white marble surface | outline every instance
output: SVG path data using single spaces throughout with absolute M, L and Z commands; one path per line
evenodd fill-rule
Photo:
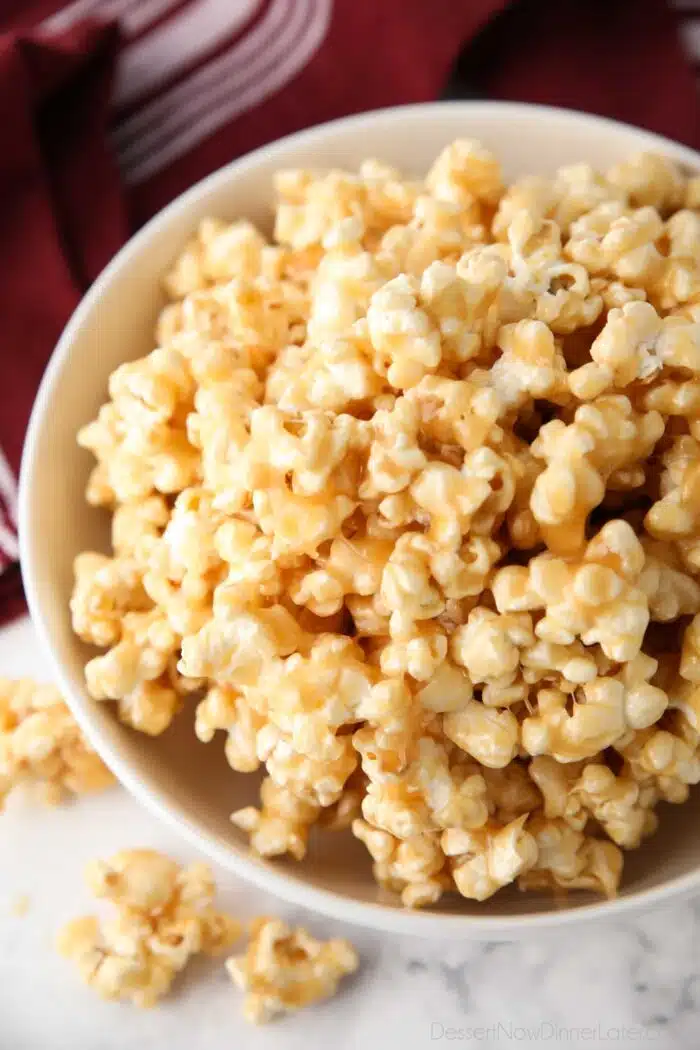
M 65 920 L 92 908 L 80 876 L 84 861 L 130 845 L 160 848 L 184 860 L 193 859 L 181 842 L 146 813 L 120 788 L 56 811 L 44 811 L 16 796 L 0 819 L 0 1050 L 232 1050 L 328 1050 L 399 1048 L 409 1050 L 445 1045 L 496 1047 L 619 1047 L 652 1045 L 659 1050 L 695 1050 L 700 1044 L 700 899 L 659 910 L 635 920 L 577 929 L 511 944 L 447 944 L 381 935 L 348 927 L 293 910 L 218 872 L 222 902 L 240 915 L 266 909 L 304 920 L 317 933 L 352 936 L 363 957 L 362 970 L 333 1001 L 261 1029 L 250 1029 L 239 1016 L 240 999 L 218 963 L 196 962 L 161 1008 L 142 1012 L 126 1006 L 102 1003 L 78 983 L 72 970 L 51 948 L 55 932 Z M 28 621 L 0 632 L 0 675 L 46 677 L 49 670 Z M 26 894 L 30 908 L 23 917 L 13 914 L 18 899 Z

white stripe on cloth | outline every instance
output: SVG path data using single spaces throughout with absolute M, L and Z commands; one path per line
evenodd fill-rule
M 221 83 L 222 79 L 239 68 L 244 68 L 250 60 L 254 51 L 265 48 L 281 30 L 286 21 L 291 17 L 295 0 L 274 0 L 260 22 L 228 51 L 203 65 L 185 80 L 160 95 L 117 126 L 114 132 L 114 142 L 120 152 L 127 149 L 131 140 L 138 140 L 147 133 L 149 125 L 154 125 L 152 131 L 158 129 L 164 120 L 172 115 L 192 97 L 201 96 Z
M 19 556 L 19 549 L 16 534 L 6 525 L 2 519 L 2 515 L 0 513 L 0 551 L 6 558 L 8 564 L 18 560 Z
M 182 0 L 75 0 L 75 2 L 46 19 L 39 27 L 46 32 L 60 32 L 70 28 L 82 20 L 90 17 L 119 19 L 120 26 L 126 37 L 135 36 L 143 32 L 152 24 L 159 20 L 171 9 L 178 5 Z
M 8 568 L 9 568 L 12 563 L 18 559 L 10 559 L 4 555 L 1 547 L 0 549 L 0 576 Z
M 682 22 L 680 26 L 680 34 L 687 51 L 691 59 L 695 62 L 700 62 L 700 11 L 697 18 L 688 19 Z
M 141 32 L 159 19 L 180 2 L 180 0 L 141 0 L 137 7 L 126 15 L 124 19 L 124 26 L 129 33 L 135 35 Z
M 232 61 L 208 89 L 188 92 L 187 98 L 160 124 L 146 132 L 121 154 L 120 159 L 127 181 L 133 184 L 142 181 L 159 171 L 238 115 L 254 108 L 294 78 L 312 58 L 326 36 L 332 13 L 332 0 L 294 0 L 293 17 L 287 20 L 278 36 L 270 42 L 258 41 L 259 46 L 254 52 L 249 38 L 243 41 L 238 53 L 227 56 Z M 244 44 L 248 45 L 243 63 L 241 52 Z
M 161 84 L 198 60 L 237 31 L 262 4 L 262 0 L 196 0 L 153 31 L 125 49 L 117 71 L 115 90 L 115 102 L 117 107 L 126 105 L 143 95 L 156 89 Z
M 82 20 L 90 17 L 111 18 L 118 18 L 124 14 L 129 7 L 139 4 L 140 0 L 73 0 L 75 1 L 43 21 L 39 27 L 48 32 L 61 32 L 70 28 Z
M 17 508 L 18 490 L 16 480 L 1 447 L 0 450 L 0 499 L 6 508 L 8 520 L 16 525 L 17 519 Z

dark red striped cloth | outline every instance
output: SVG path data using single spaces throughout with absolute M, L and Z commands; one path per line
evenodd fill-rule
M 534 0 L 183 0 L 5 0 L 0 9 L 0 309 L 0 622 L 22 609 L 19 571 L 16 567 L 16 478 L 26 424 L 40 376 L 66 319 L 89 284 L 131 231 L 185 188 L 234 157 L 275 138 L 328 119 L 386 105 L 439 98 L 459 54 L 472 90 L 486 96 L 552 103 L 609 115 L 647 127 L 696 146 L 700 144 L 700 120 L 693 65 L 700 54 L 700 14 L 691 0 Z

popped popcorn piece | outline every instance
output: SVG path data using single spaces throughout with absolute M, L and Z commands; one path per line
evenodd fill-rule
M 65 797 L 103 790 L 114 782 L 114 777 L 86 741 L 57 689 L 51 685 L 40 685 L 29 679 L 0 679 L 0 810 L 11 791 L 24 781 L 40 785 L 42 795 L 48 804 L 57 804 Z
M 586 163 L 578 163 L 560 167 L 553 178 L 538 176 L 525 176 L 516 180 L 506 191 L 500 202 L 493 224 L 493 234 L 500 240 L 505 237 L 515 215 L 524 211 L 535 222 L 551 219 L 566 235 L 575 220 L 592 211 L 599 205 L 612 200 L 625 201 L 626 193 Z
M 668 383 L 659 379 L 668 370 L 680 368 L 696 373 L 700 367 L 700 331 L 696 324 L 680 317 L 662 318 L 651 303 L 640 301 L 631 301 L 609 312 L 605 326 L 590 346 L 591 361 L 570 373 L 569 384 L 574 394 L 582 400 L 592 400 L 608 389 L 623 389 L 638 381 L 652 386 L 646 396 L 647 407 L 668 411 Z M 666 397 L 659 396 L 665 390 Z
M 176 349 L 158 348 L 145 358 L 120 366 L 110 380 L 111 401 L 102 406 L 96 419 L 82 428 L 77 435 L 78 443 L 95 454 L 98 464 L 88 485 L 87 497 L 90 502 L 109 505 L 144 499 L 155 491 L 167 494 L 179 491 L 195 481 L 199 463 L 197 454 L 186 436 L 185 417 L 192 406 L 194 383 L 185 358 Z
M 244 220 L 229 223 L 209 218 L 202 221 L 196 234 L 182 252 L 162 283 L 167 293 L 173 300 L 181 299 L 193 292 L 205 289 L 212 284 L 238 277 L 253 277 L 260 272 L 265 241 L 253 225 Z
M 303 738 L 297 747 L 290 737 L 271 722 L 265 726 L 258 739 L 258 757 L 264 761 L 271 778 L 280 786 L 297 798 L 325 807 L 333 805 L 341 799 L 347 781 L 356 769 L 357 761 L 349 735 L 337 735 L 322 726 L 320 718 L 306 720 L 294 736 Z M 314 754 L 308 754 L 313 748 Z
M 404 179 L 399 170 L 375 158 L 364 160 L 360 165 L 359 174 L 367 193 L 367 201 L 370 217 L 369 224 L 372 229 L 385 228 L 393 224 L 407 221 L 422 189 L 421 181 Z
M 250 806 L 234 812 L 231 818 L 234 824 L 249 834 L 251 847 L 258 855 L 266 857 L 288 853 L 297 860 L 302 860 L 306 853 L 309 828 L 319 817 L 320 807 L 317 803 L 299 798 L 285 788 L 281 787 L 270 777 L 265 777 L 260 789 L 261 809 Z
M 520 729 L 523 748 L 531 755 L 550 754 L 560 762 L 568 762 L 591 757 L 626 738 L 631 730 L 643 729 L 657 722 L 668 706 L 668 695 L 648 682 L 658 667 L 657 661 L 640 653 L 624 667 L 617 677 L 598 677 L 580 687 L 573 697 L 573 709 L 569 714 L 570 696 L 558 689 L 541 690 L 537 697 L 537 714 L 525 718 Z
M 698 754 L 697 741 L 691 737 L 692 743 L 684 739 L 682 727 L 661 729 L 653 725 L 635 733 L 629 742 L 618 748 L 629 767 L 632 777 L 643 785 L 650 784 L 656 789 L 663 800 L 675 803 L 682 803 L 688 798 L 689 786 L 700 783 L 700 754 Z
M 497 203 L 503 189 L 502 184 L 500 166 L 496 158 L 477 141 L 468 139 L 458 139 L 443 150 L 435 161 L 426 178 L 426 184 L 436 198 L 456 201 L 461 204 L 469 204 L 475 200 L 493 205 Z
M 306 170 L 288 170 L 277 173 L 275 177 L 275 189 L 279 198 L 276 211 L 274 236 L 277 242 L 298 250 L 323 242 L 325 236 L 342 223 L 351 220 L 359 224 L 363 233 L 366 227 L 367 191 L 360 178 L 340 171 L 331 171 L 326 174 L 318 175 Z
M 447 637 L 440 628 L 429 623 L 420 622 L 410 632 L 386 641 L 382 640 L 378 651 L 380 667 L 383 673 L 389 676 L 398 676 L 409 674 L 419 682 L 435 681 L 442 672 L 441 666 L 447 654 L 448 644 Z M 383 635 L 388 634 L 389 626 L 388 620 L 379 632 Z M 447 695 L 454 691 L 447 685 Z M 443 696 L 442 692 L 436 692 L 436 695 Z M 355 622 L 357 627 L 357 616 Z
M 667 544 L 647 538 L 643 542 L 645 553 L 645 564 L 639 579 L 639 586 L 648 597 L 651 621 L 664 622 L 675 620 L 682 616 L 691 615 L 700 607 L 700 585 L 685 571 L 680 554 Z
M 537 853 L 535 863 L 519 877 L 518 883 L 521 889 L 532 890 L 550 890 L 556 887 L 564 889 L 587 889 L 612 899 L 616 894 L 622 873 L 623 857 L 621 850 L 613 842 L 585 835 L 562 820 L 534 817 L 528 825 Z
M 536 639 L 533 644 L 525 648 L 521 654 L 522 680 L 529 685 L 547 683 L 559 685 L 567 691 L 571 688 L 592 681 L 600 671 L 600 652 L 592 651 L 577 641 L 567 645 Z
M 381 744 L 385 741 L 392 742 L 391 733 L 364 729 L 354 735 L 355 747 L 363 753 L 363 768 L 369 781 L 362 807 L 363 818 L 372 826 L 388 832 L 399 840 L 409 840 L 424 833 L 453 827 L 465 829 L 481 827 L 488 817 L 485 783 L 475 764 L 462 761 L 462 756 L 449 754 L 446 745 L 427 735 L 422 735 L 412 742 L 404 763 L 395 747 L 381 755 Z M 382 758 L 388 761 L 382 769 Z
M 607 273 L 627 283 L 644 287 L 652 285 L 662 271 L 663 261 L 656 243 L 664 232 L 663 221 L 654 207 L 645 206 L 631 211 L 616 200 L 603 203 L 571 224 L 569 239 L 565 246 L 566 255 L 583 266 L 592 274 Z
M 141 502 L 120 504 L 115 510 L 112 522 L 112 546 L 117 560 L 127 564 L 132 560 L 141 573 L 145 573 L 149 560 L 159 538 L 169 521 L 170 511 L 163 496 L 156 494 Z M 77 579 L 80 574 L 76 563 L 74 567 L 77 588 Z
M 261 276 L 253 279 L 239 278 L 187 296 L 182 305 L 182 330 L 176 340 L 177 351 L 184 358 L 195 381 L 204 385 L 236 378 L 236 371 L 251 369 L 256 375 L 263 372 L 274 356 L 287 344 L 303 341 L 305 333 L 304 315 L 308 308 L 306 293 L 292 282 Z
M 62 955 L 75 963 L 83 981 L 105 999 L 128 1000 L 141 1007 L 150 1007 L 169 991 L 175 978 L 194 954 L 217 956 L 228 950 L 241 934 L 241 926 L 237 921 L 214 907 L 215 886 L 210 869 L 200 862 L 184 869 L 168 858 L 152 850 L 124 850 L 105 862 L 93 862 L 86 871 L 87 884 L 96 896 L 110 900 L 116 909 L 116 915 L 102 923 L 95 915 L 72 920 L 59 934 L 57 948 Z
M 421 307 L 419 298 L 420 288 L 417 281 L 401 274 L 387 283 L 372 296 L 367 312 L 368 331 L 374 352 L 374 369 L 380 375 L 385 376 L 391 385 L 398 388 L 407 388 L 415 385 L 426 375 L 436 370 L 442 358 L 440 332 L 426 310 Z
M 505 409 L 517 409 L 529 398 L 546 398 L 555 402 L 561 398 L 566 388 L 567 373 L 564 357 L 557 347 L 551 331 L 542 321 L 524 320 L 511 325 L 504 325 L 499 332 L 499 345 L 503 354 L 489 371 L 495 389 L 500 393 Z
M 172 419 L 178 410 L 191 404 L 194 391 L 194 382 L 185 358 L 175 350 L 158 348 L 146 357 L 120 365 L 111 375 L 109 381 L 109 392 L 113 402 L 119 406 L 121 417 L 126 427 L 146 430 Z M 127 433 L 125 437 L 128 442 L 131 436 Z
M 272 538 L 265 535 L 256 524 L 239 518 L 234 518 L 225 521 L 216 531 L 214 538 L 215 548 L 226 568 L 226 575 L 219 579 L 213 591 L 212 610 L 215 619 L 225 618 L 232 613 L 237 614 L 249 608 L 256 608 L 262 600 L 278 598 L 282 591 L 282 567 L 279 559 L 273 555 Z M 291 559 L 291 566 L 296 565 L 296 559 Z
M 268 489 L 256 489 L 253 498 L 253 505 L 262 531 L 273 539 L 272 548 L 273 556 L 304 555 L 315 556 L 322 544 L 333 539 L 341 530 L 343 523 L 356 510 L 357 502 L 342 494 L 333 495 L 301 496 L 281 487 Z
M 448 738 L 486 767 L 493 768 L 503 768 L 514 758 L 518 747 L 518 721 L 510 710 L 499 710 L 475 699 L 466 702 L 460 710 L 446 714 L 443 723 L 444 731 Z
M 546 542 L 555 553 L 574 554 L 583 546 L 588 515 L 603 499 L 607 483 L 623 478 L 625 489 L 644 485 L 645 475 L 640 463 L 647 459 L 664 430 L 663 418 L 656 412 L 636 413 L 627 397 L 607 396 L 577 408 L 573 422 L 567 426 L 561 420 L 554 420 L 543 427 L 532 447 L 532 454 L 546 462 L 546 468 L 535 480 L 529 505 Z
M 441 547 L 452 548 L 458 545 L 463 537 L 467 534 L 478 511 L 482 510 L 492 495 L 491 481 L 497 476 L 500 484 L 505 477 L 505 485 L 499 484 L 499 495 L 496 500 L 506 510 L 512 499 L 514 486 L 507 486 L 510 479 L 506 463 L 489 450 L 483 450 L 484 456 L 480 452 L 472 453 L 466 458 L 461 471 L 447 463 L 429 463 L 411 485 L 410 494 L 415 504 L 430 520 L 427 537 Z
M 609 837 L 620 847 L 630 849 L 638 847 L 642 840 L 654 832 L 658 825 L 658 819 L 653 810 L 656 800 L 656 792 L 640 785 L 628 775 L 617 776 L 604 764 L 592 763 L 584 767 L 580 780 L 574 785 L 572 795 L 580 799 L 580 803 L 601 826 Z
M 470 614 L 466 624 L 455 629 L 451 639 L 451 653 L 456 662 L 466 669 L 472 683 L 511 684 L 521 661 L 521 648 L 534 645 L 535 639 L 531 617 L 527 614 L 499 614 L 478 605 Z
M 352 325 L 366 314 L 371 297 L 384 282 L 384 274 L 371 253 L 363 251 L 357 239 L 348 243 L 342 243 L 326 252 L 320 261 L 311 283 L 311 296 L 307 329 L 307 335 L 312 344 L 319 345 L 321 341 L 343 336 Z M 362 227 L 358 222 L 356 234 L 361 237 Z
M 472 378 L 456 380 L 438 376 L 426 376 L 406 393 L 405 400 L 399 399 L 396 405 L 407 403 L 418 407 L 418 416 L 405 415 L 411 421 L 413 440 L 421 432 L 439 448 L 456 445 L 468 452 L 475 451 L 484 445 L 495 441 L 497 433 L 495 424 L 502 411 L 502 403 L 494 389 L 486 383 L 487 376 L 481 377 L 472 372 Z M 403 420 L 397 417 L 397 429 Z M 423 466 L 424 458 L 418 466 Z
M 494 294 L 489 282 L 472 281 L 468 279 L 472 272 L 468 265 L 454 267 L 438 260 L 426 268 L 420 279 L 420 302 L 435 323 L 439 332 L 442 346 L 442 360 L 454 367 L 469 361 L 477 356 L 484 346 L 490 343 L 490 325 Z
M 536 863 L 538 852 L 536 840 L 525 828 L 526 815 L 522 815 L 504 826 L 491 825 L 475 831 L 449 830 L 444 833 L 441 840 L 444 852 L 451 860 L 451 868 L 456 888 L 462 896 L 479 901 L 486 900 L 501 888 L 513 882 Z
M 648 152 L 640 152 L 613 166 L 604 175 L 608 182 L 622 190 L 632 205 L 637 207 L 649 205 L 663 211 L 680 206 L 684 198 L 685 184 L 684 179 L 677 165 L 666 157 Z
M 505 231 L 509 248 L 509 262 L 512 275 L 506 282 L 511 299 L 509 312 L 524 316 L 530 314 L 538 321 L 545 322 L 556 335 L 567 334 L 595 323 L 603 307 L 603 299 L 592 282 L 584 266 L 563 259 L 560 230 L 556 223 L 520 210 L 513 214 Z
M 648 597 L 636 584 L 645 563 L 644 551 L 630 525 L 623 520 L 614 520 L 607 523 L 587 545 L 582 559 L 564 560 L 545 553 L 530 560 L 529 566 L 512 566 L 496 571 L 491 585 L 497 609 L 501 612 L 545 610 L 545 616 L 535 625 L 535 634 L 543 640 L 565 645 L 571 644 L 579 637 L 586 647 L 599 643 L 606 656 L 619 662 L 632 660 L 639 652 L 649 619 Z
M 478 205 L 474 202 L 464 205 L 456 201 L 439 199 L 422 192 L 416 197 L 409 220 L 390 227 L 379 241 L 376 253 L 377 262 L 388 275 L 396 276 L 402 273 L 418 277 L 434 262 L 457 263 L 462 255 L 484 239 L 484 230 Z M 481 305 L 487 313 L 498 297 L 497 284 L 491 279 L 487 282 L 475 282 L 474 287 Z
M 492 233 L 497 241 L 507 241 L 508 233 L 514 219 L 523 213 L 529 216 L 534 226 L 551 217 L 557 202 L 557 194 L 553 181 L 540 176 L 525 176 L 518 179 L 505 189 L 492 222 Z
M 647 294 L 644 289 L 632 287 L 620 281 L 599 277 L 591 279 L 591 286 L 593 290 L 598 291 L 602 298 L 604 306 L 610 311 L 614 309 L 621 309 L 630 302 L 647 301 Z M 581 396 L 580 392 L 577 396 Z
M 329 762 L 340 760 L 350 744 L 349 737 L 336 738 L 335 731 L 346 725 L 353 725 L 362 716 L 358 713 L 368 703 L 376 677 L 376 671 L 365 662 L 363 649 L 355 642 L 344 636 L 329 633 L 316 638 L 305 655 L 298 653 L 267 667 L 257 681 L 246 687 L 246 694 L 252 702 L 266 711 L 269 720 L 267 742 L 270 747 L 280 744 L 280 739 L 273 735 L 273 729 L 287 737 L 292 748 L 311 757 L 326 757 Z
M 302 641 L 303 633 L 294 617 L 280 604 L 260 609 L 239 609 L 236 616 L 213 618 L 206 623 L 198 633 L 183 639 L 179 668 L 182 673 L 191 677 L 225 678 L 226 682 L 234 686 L 254 681 L 266 663 L 296 651 Z
M 527 767 L 527 774 L 538 790 L 541 802 L 542 815 L 548 820 L 561 820 L 577 831 L 583 831 L 589 819 L 589 811 L 584 807 L 580 794 L 574 792 L 574 788 L 588 764 L 583 760 L 563 764 L 551 755 L 539 755 L 531 759 Z
M 348 940 L 335 938 L 322 943 L 302 927 L 292 928 L 282 920 L 261 916 L 251 923 L 250 938 L 245 954 L 231 957 L 226 961 L 226 968 L 234 984 L 245 993 L 243 1012 L 245 1019 L 255 1024 L 266 1023 L 278 1015 L 297 1010 L 334 995 L 342 978 L 354 972 L 360 964 L 357 953 Z
M 683 635 L 680 665 L 679 671 L 683 678 L 692 683 L 700 683 L 700 615 L 696 614 L 686 628 Z
M 451 880 L 445 869 L 445 857 L 440 846 L 438 834 L 429 832 L 415 835 L 407 840 L 401 840 L 387 831 L 375 827 L 363 819 L 353 821 L 352 831 L 356 838 L 363 842 L 373 860 L 373 874 L 380 886 L 400 895 L 402 902 L 406 907 L 415 908 L 435 904 L 446 890 L 451 888 Z
M 665 231 L 668 238 L 668 254 L 659 277 L 650 290 L 650 295 L 662 310 L 676 310 L 686 304 L 694 304 L 700 292 L 700 221 L 694 211 L 682 210 L 672 215 L 665 224 Z
M 249 441 L 249 417 L 263 395 L 260 382 L 252 368 L 239 369 L 235 378 L 200 385 L 195 395 L 194 404 L 195 410 L 187 418 L 187 432 L 193 447 L 200 450 L 202 480 L 215 496 L 216 509 L 235 514 L 245 505 L 247 497 L 245 490 L 241 459 Z
M 390 557 L 383 570 L 379 596 L 381 610 L 390 615 L 390 628 L 393 635 L 406 634 L 414 621 L 432 619 L 444 610 L 445 600 L 441 589 L 431 580 L 430 563 L 431 544 L 428 538 L 418 533 L 407 532 L 399 538 Z
M 148 610 L 153 605 L 143 586 L 142 572 L 136 562 L 128 558 L 113 558 L 93 552 L 82 552 L 74 561 L 75 584 L 70 603 L 73 631 L 85 641 L 100 646 L 108 646 L 117 643 L 121 637 L 123 617 L 128 613 Z
M 248 703 L 243 695 L 225 685 L 219 685 L 211 688 L 197 706 L 195 720 L 195 732 L 198 739 L 205 743 L 211 742 L 217 730 L 224 730 L 227 734 L 225 749 L 226 758 L 233 769 L 239 772 L 254 772 L 259 768 L 260 762 L 257 752 L 259 732 L 266 726 L 266 718 Z
M 143 578 L 144 589 L 156 606 L 166 610 L 169 624 L 178 635 L 192 634 L 202 627 L 211 614 L 213 591 L 224 567 L 216 545 L 216 532 L 223 519 L 215 509 L 206 490 L 194 487 L 185 489 L 177 496 L 164 531 L 151 545 Z
M 503 769 L 482 768 L 481 773 L 486 785 L 486 797 L 490 818 L 504 825 L 508 824 L 525 814 L 529 814 L 539 810 L 542 805 L 543 797 L 530 771 L 534 761 L 527 765 L 517 758 Z
M 663 458 L 664 469 L 661 477 L 660 496 L 647 513 L 644 523 L 649 533 L 657 539 L 677 542 L 684 559 L 692 571 L 700 570 L 700 545 L 697 534 L 700 523 L 700 444 L 694 437 L 683 435 L 675 439 Z
M 172 662 L 178 647 L 178 638 L 158 608 L 143 613 L 129 612 L 122 617 L 120 640 L 105 655 L 94 657 L 85 666 L 86 685 L 90 694 L 96 700 L 117 700 L 119 704 L 119 717 L 123 722 L 150 735 L 159 735 L 168 727 L 181 705 L 181 692 L 173 680 L 176 673 Z

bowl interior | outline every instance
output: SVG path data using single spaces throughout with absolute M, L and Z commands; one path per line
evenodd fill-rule
M 269 231 L 271 218 L 271 175 L 282 166 L 355 167 L 364 157 L 377 156 L 409 173 L 422 174 L 443 145 L 460 135 L 479 138 L 500 156 L 508 178 L 524 173 L 549 173 L 559 165 L 585 160 L 601 168 L 640 148 L 661 150 L 700 171 L 698 154 L 635 129 L 589 117 L 544 108 L 484 103 L 450 103 L 385 111 L 328 125 L 282 141 L 239 161 L 199 184 L 158 216 L 117 256 L 83 301 L 59 343 L 38 397 L 25 450 L 20 499 L 21 550 L 30 606 L 36 626 L 52 654 L 58 677 L 82 726 L 128 788 L 197 843 L 212 858 L 284 896 L 352 920 L 408 930 L 500 936 L 555 918 L 551 897 L 507 891 L 480 905 L 450 897 L 433 913 L 405 913 L 375 885 L 364 848 L 347 834 L 320 833 L 312 841 L 309 858 L 301 865 L 283 862 L 270 863 L 249 857 L 244 839 L 229 822 L 230 811 L 255 799 L 257 778 L 232 772 L 225 761 L 220 740 L 205 746 L 194 738 L 192 710 L 184 710 L 167 733 L 153 741 L 118 724 L 110 705 L 96 703 L 87 696 L 83 681 L 83 665 L 92 652 L 71 633 L 68 605 L 74 556 L 83 549 L 109 550 L 109 516 L 86 506 L 83 493 L 92 458 L 74 443 L 77 429 L 92 418 L 106 397 L 108 375 L 120 362 L 143 355 L 152 348 L 152 330 L 161 302 L 158 279 L 203 216 L 248 217 Z M 660 896 L 662 887 L 688 888 L 700 870 L 700 794 L 683 807 L 663 806 L 660 832 L 627 858 L 620 902 Z M 596 914 L 606 908 L 583 893 L 556 905 L 556 915 Z

